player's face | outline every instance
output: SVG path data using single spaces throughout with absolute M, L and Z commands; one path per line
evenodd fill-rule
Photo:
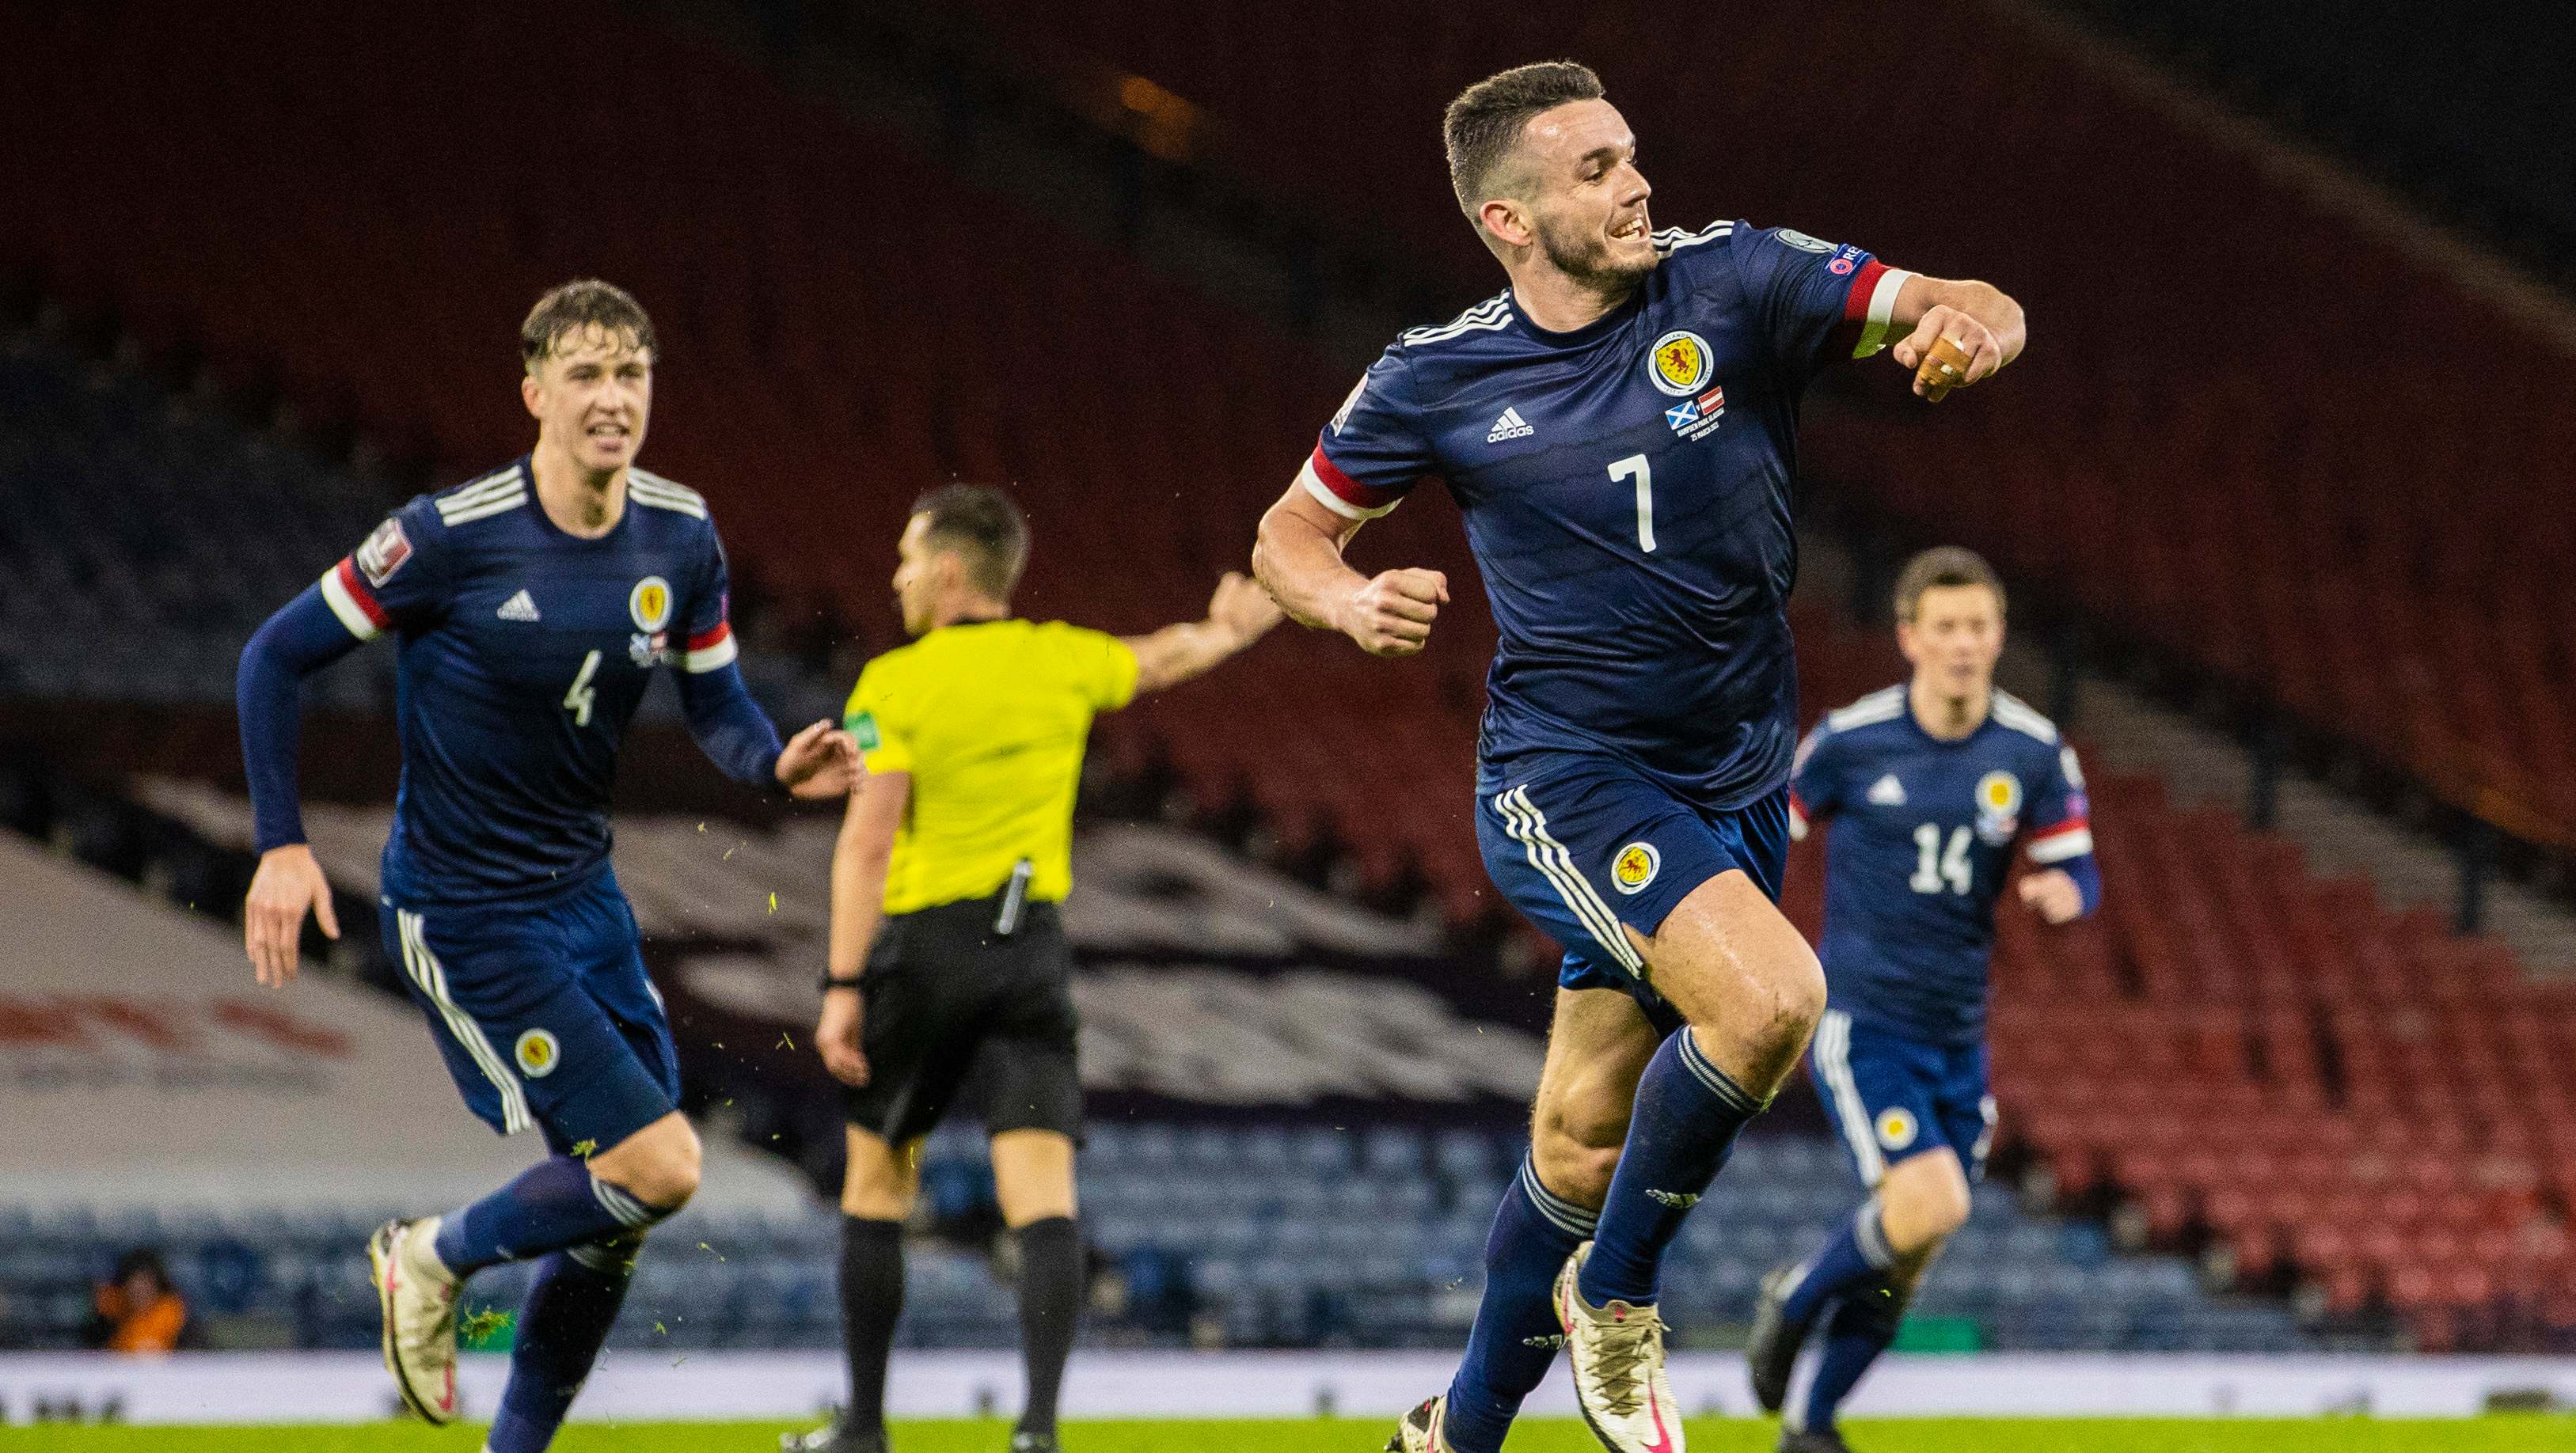
M 522 388 L 529 410 L 539 420 L 541 437 L 566 451 L 585 469 L 603 474 L 632 464 L 644 439 L 652 398 L 652 355 L 636 347 L 632 335 L 592 325 L 558 339 L 536 373 L 527 377 Z
M 1620 113 L 1604 100 L 1584 100 L 1556 107 L 1532 119 L 1522 137 L 1520 161 L 1525 170 L 1525 200 L 1540 250 L 1551 265 L 1580 282 L 1607 289 L 1636 281 L 1657 266 L 1647 205 L 1651 189 L 1636 165 L 1636 140 Z
M 1942 698 L 1961 699 L 1977 696 L 1989 688 L 2004 641 L 2004 622 L 1994 592 L 1983 585 L 1933 586 L 1920 595 L 1913 622 L 1899 622 L 1899 644 L 1920 680 Z

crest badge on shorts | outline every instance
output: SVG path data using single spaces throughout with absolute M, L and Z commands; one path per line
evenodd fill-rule
M 1635 894 L 1652 883 L 1660 870 L 1660 853 L 1651 843 L 1640 840 L 1626 845 L 1614 857 L 1611 874 L 1614 886 L 1623 894 Z
M 551 1032 L 540 1028 L 532 1028 L 522 1033 L 515 1042 L 514 1056 L 522 1073 L 529 1078 L 542 1078 L 554 1071 L 560 1060 L 559 1040 Z
M 649 634 L 663 629 L 669 622 L 672 604 L 671 591 L 666 581 L 660 576 L 648 576 L 637 582 L 630 594 L 630 614 L 638 630 Z
M 1876 1137 L 1883 1148 L 1889 1151 L 1900 1151 L 1911 1145 L 1918 1133 L 1917 1119 L 1904 1107 L 1889 1107 L 1877 1117 L 1874 1128 Z

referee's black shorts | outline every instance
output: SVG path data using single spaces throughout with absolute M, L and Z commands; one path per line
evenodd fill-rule
M 1001 894 L 887 917 L 860 979 L 864 1006 L 862 1048 L 871 1072 L 867 1085 L 843 1090 L 848 1121 L 898 1146 L 929 1132 L 962 1097 L 991 1134 L 1020 1129 L 1052 1130 L 1079 1138 L 1082 1114 L 1076 1062 L 1077 1022 L 1069 988 L 1073 961 L 1055 903 L 1025 903 L 1013 933 L 996 932 Z

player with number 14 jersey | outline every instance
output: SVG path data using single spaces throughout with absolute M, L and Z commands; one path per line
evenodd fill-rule
M 1835 1421 L 1841 1402 L 1894 1337 L 1904 1311 L 1943 1244 L 1965 1224 L 1996 1123 L 1985 1038 L 1989 962 L 1998 908 L 2017 854 L 2029 865 L 2014 887 L 2021 905 L 2046 925 L 2061 925 L 2091 912 L 2101 897 L 2083 776 L 2074 750 L 2046 717 L 1992 682 L 2004 639 L 2004 588 L 1988 564 L 1965 549 L 1942 547 L 1918 554 L 1899 575 L 1894 595 L 1899 644 L 1915 675 L 1827 714 L 1799 749 L 1792 778 L 1792 831 L 1830 821 L 1821 953 L 1830 999 L 1809 1054 L 1813 1080 L 1869 1197 L 1811 1259 L 1767 1278 L 1748 1345 L 1748 1365 L 1760 1405 L 1786 1412 L 1782 1453 L 1844 1453 Z M 1823 1343 L 1815 1374 L 1792 1406 L 1791 1368 L 1812 1333 Z

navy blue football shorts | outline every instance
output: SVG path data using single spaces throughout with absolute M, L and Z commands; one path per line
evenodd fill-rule
M 607 1150 L 675 1109 L 680 1088 L 676 1050 L 661 999 L 642 962 L 637 921 L 611 873 L 603 872 L 583 884 L 534 903 L 408 905 L 387 896 L 379 914 L 384 940 L 428 1020 L 455 1082 L 472 1112 L 504 1135 L 536 1126 L 556 1155 Z
M 1981 1176 L 1996 1124 L 1996 1104 L 1988 1089 L 1988 1049 L 1983 1039 L 1956 1045 L 1925 1041 L 1855 1021 L 1850 1013 L 1828 1007 L 1810 1047 L 1809 1066 L 1815 1087 L 1864 1185 L 1874 1189 L 1890 1165 L 1942 1146 L 1953 1150 L 1972 1180 Z
M 1668 1034 L 1685 1020 L 1651 985 L 1651 972 L 1622 930 L 1622 924 L 1651 937 L 1674 908 L 1697 886 L 1729 870 L 1742 870 L 1775 904 L 1779 898 L 1789 840 L 1786 787 L 1741 808 L 1717 810 L 1698 807 L 1631 765 L 1595 752 L 1528 753 L 1480 766 L 1476 818 L 1479 844 L 1487 870 L 1507 900 L 1565 949 L 1558 982 L 1568 989 L 1617 988 L 1633 997 L 1660 1032 Z

